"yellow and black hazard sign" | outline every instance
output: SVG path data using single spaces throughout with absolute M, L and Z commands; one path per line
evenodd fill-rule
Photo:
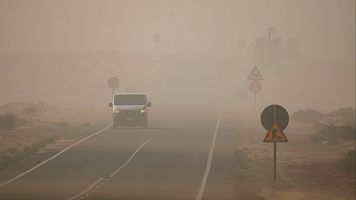
M 277 123 L 274 123 L 267 133 L 267 134 L 264 139 L 263 142 L 288 142 L 288 140 L 286 136 L 281 129 Z

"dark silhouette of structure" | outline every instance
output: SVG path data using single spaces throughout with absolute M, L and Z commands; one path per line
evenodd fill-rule
M 272 63 L 280 60 L 281 59 L 296 59 L 300 57 L 300 43 L 298 38 L 292 37 L 288 38 L 283 48 L 283 44 L 282 39 L 283 38 L 276 36 L 276 30 L 273 26 L 266 28 L 264 36 L 256 37 L 254 44 L 254 55 L 256 60 L 261 63 Z

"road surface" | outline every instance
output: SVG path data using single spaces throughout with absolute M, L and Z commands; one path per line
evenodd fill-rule
M 196 83 L 197 74 L 187 77 L 172 69 L 163 77 L 162 98 L 161 104 L 165 104 L 165 111 L 158 114 L 151 112 L 151 121 L 149 129 L 132 128 L 120 128 L 113 131 L 108 121 L 108 127 L 95 131 L 88 137 L 76 142 L 64 149 L 60 149 L 36 165 L 23 163 L 18 170 L 10 170 L 9 175 L 0 177 L 0 199 L 12 200 L 29 199 L 73 200 L 78 199 L 124 199 L 128 200 L 149 199 L 161 200 L 174 199 L 190 200 L 211 199 L 234 199 L 234 191 L 235 183 L 234 170 L 235 132 L 225 127 L 231 126 L 231 119 L 226 119 L 222 107 L 224 100 L 224 74 L 222 68 L 213 68 L 207 77 L 203 77 L 202 82 Z M 207 91 L 195 91 L 191 86 L 209 85 L 211 81 L 216 83 Z M 195 99 L 202 101 L 209 98 L 210 109 L 207 110 L 204 104 L 196 104 Z M 182 90 L 177 90 L 177 82 L 182 83 Z M 185 86 L 182 81 L 188 81 Z M 185 95 L 185 90 L 191 95 Z

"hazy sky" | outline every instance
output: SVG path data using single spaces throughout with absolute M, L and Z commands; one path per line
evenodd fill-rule
M 0 53 L 39 53 L 86 50 L 108 50 L 112 49 L 139 52 L 149 52 L 158 47 L 162 52 L 177 53 L 185 52 L 192 53 L 204 53 L 224 55 L 232 53 L 236 48 L 237 41 L 244 40 L 250 44 L 255 37 L 262 35 L 268 26 L 274 26 L 277 30 L 277 34 L 285 39 L 290 36 L 295 36 L 301 39 L 303 56 L 342 62 L 351 64 L 355 62 L 355 0 L 240 0 L 193 1 L 145 0 L 110 1 L 102 0 L 59 0 L 55 1 L 47 0 L 0 0 Z M 162 38 L 157 47 L 152 39 L 157 32 Z

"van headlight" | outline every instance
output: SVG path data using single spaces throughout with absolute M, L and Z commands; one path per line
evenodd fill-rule
M 146 113 L 148 111 L 146 109 L 142 109 L 141 108 L 140 113 Z
M 121 111 L 119 109 L 115 109 L 114 108 L 113 113 L 119 113 Z

